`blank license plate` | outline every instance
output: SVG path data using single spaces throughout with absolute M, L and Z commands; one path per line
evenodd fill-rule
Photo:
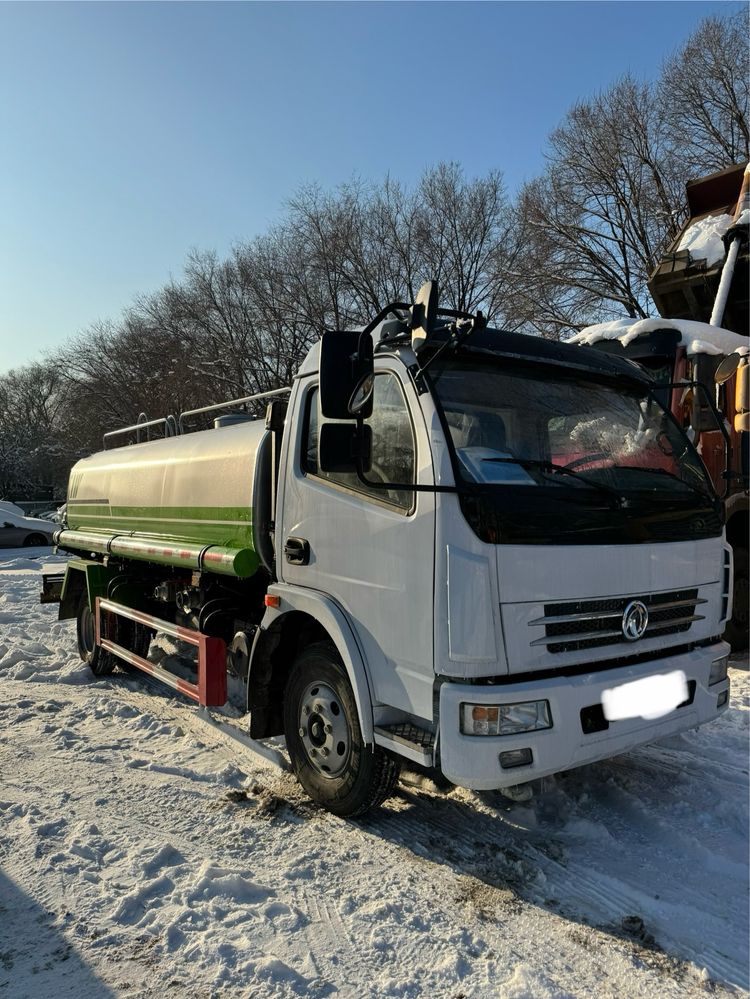
M 609 721 L 640 717 L 647 720 L 654 720 L 669 714 L 688 698 L 688 688 L 684 671 L 677 670 L 669 673 L 640 679 L 603 691 L 602 702 L 604 716 Z

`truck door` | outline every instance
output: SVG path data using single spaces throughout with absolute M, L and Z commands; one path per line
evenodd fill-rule
M 397 706 L 422 718 L 432 719 L 433 681 L 433 617 L 435 494 L 407 489 L 381 490 L 364 485 L 354 473 L 324 473 L 318 469 L 317 452 L 319 409 L 317 384 L 314 378 L 302 383 L 297 433 L 289 440 L 281 522 L 283 531 L 277 532 L 278 576 L 285 582 L 312 588 L 333 597 L 346 612 L 362 647 L 375 702 Z M 429 440 L 413 386 L 402 382 L 395 368 L 384 368 L 376 373 L 373 414 L 367 422 L 372 429 L 372 467 L 366 478 L 383 482 L 434 483 Z M 309 563 L 293 564 L 284 556 L 284 545 L 290 537 L 309 542 Z

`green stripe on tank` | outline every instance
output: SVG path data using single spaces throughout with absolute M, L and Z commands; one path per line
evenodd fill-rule
M 68 527 L 73 530 L 92 530 L 152 536 L 174 541 L 187 541 L 202 544 L 212 544 L 238 548 L 253 547 L 252 507 L 171 507 L 105 506 L 100 503 L 88 503 L 80 500 L 71 500 L 68 504 Z

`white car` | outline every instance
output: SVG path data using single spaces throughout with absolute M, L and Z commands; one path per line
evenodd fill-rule
M 0 507 L 0 548 L 23 546 L 28 547 L 50 546 L 52 542 L 52 536 L 56 527 L 48 521 L 35 518 L 27 517 L 22 513 L 17 513 L 10 509 L 13 505 L 4 502 Z
M 56 508 L 52 508 L 43 511 L 38 514 L 38 518 L 57 524 L 64 524 L 67 505 L 65 503 Z
M 26 515 L 23 509 L 9 501 L 4 501 L 0 500 L 0 515 L 9 512 L 21 517 L 25 517 Z

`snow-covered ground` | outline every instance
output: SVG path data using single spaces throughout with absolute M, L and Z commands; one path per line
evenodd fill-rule
M 57 622 L 57 607 L 38 605 L 40 551 L 0 551 L 0 997 L 280 997 L 473 997 L 668 997 L 732 995 L 748 988 L 748 672 L 742 659 L 734 658 L 732 708 L 713 725 L 559 777 L 533 806 L 506 806 L 498 795 L 404 784 L 380 812 L 358 822 L 338 819 L 310 805 L 290 775 L 223 739 L 196 716 L 195 708 L 142 676 L 120 672 L 96 681 L 76 656 L 73 625 Z

